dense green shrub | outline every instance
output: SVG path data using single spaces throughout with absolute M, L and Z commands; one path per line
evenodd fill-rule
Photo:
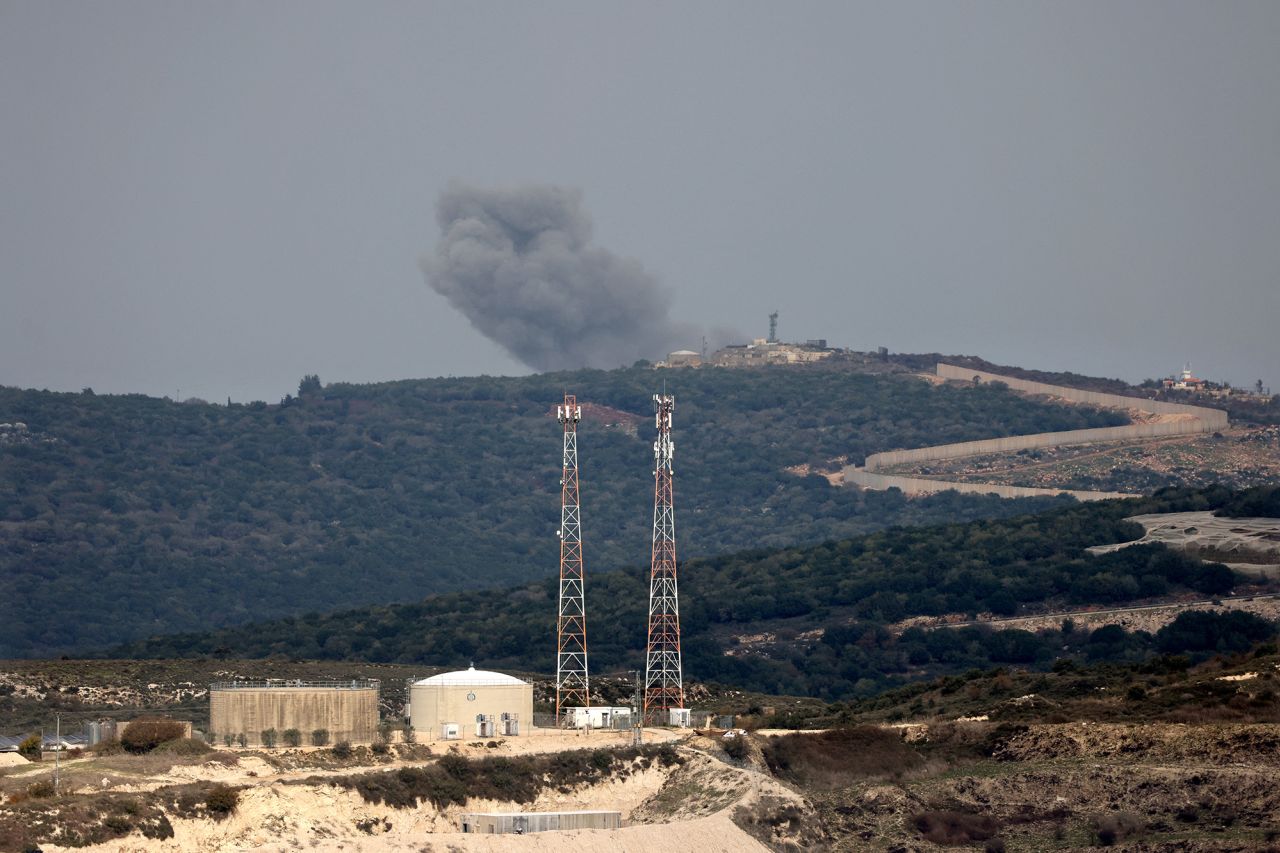
M 23 739 L 18 746 L 18 754 L 30 761 L 37 761 L 41 760 L 42 754 L 42 741 L 39 735 L 33 734 Z
M 1238 652 L 1243 651 L 1262 641 L 1270 639 L 1276 635 L 1276 625 L 1253 614 L 1237 610 L 1232 610 L 1224 613 L 1208 611 L 1189 611 L 1180 613 L 1174 621 L 1160 629 L 1156 634 L 1156 644 L 1161 651 L 1167 654 L 1183 652 Z
M 212 787 L 207 793 L 205 799 L 205 804 L 209 812 L 216 817 L 221 818 L 234 812 L 239 802 L 239 793 L 237 789 L 225 785 L 219 784 Z
M 212 752 L 213 748 L 202 740 L 191 738 L 180 738 L 161 743 L 153 750 L 158 753 L 171 754 L 181 756 L 190 756 L 203 755 Z
M 288 747 L 299 747 L 302 739 L 301 732 L 295 728 L 285 729 L 281 736 L 284 745 Z
M 746 735 L 737 735 L 737 736 L 721 738 L 720 742 L 723 749 L 730 758 L 737 760 L 741 760 L 747 757 L 749 753 L 749 747 Z
M 144 753 L 149 752 L 166 742 L 184 739 L 186 735 L 186 727 L 180 722 L 164 719 L 138 719 L 130 722 L 124 729 L 120 737 L 121 744 L 126 751 L 133 753 Z
M 316 729 L 311 734 L 311 742 L 313 746 L 328 746 L 330 735 L 328 729 Z

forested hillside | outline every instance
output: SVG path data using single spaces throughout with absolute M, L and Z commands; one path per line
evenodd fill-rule
M 820 541 L 901 524 L 938 523 L 1026 511 L 1026 505 L 953 495 L 907 503 L 899 495 L 835 489 L 821 476 L 798 477 L 784 469 L 844 456 L 858 463 L 867 452 L 1010 434 L 1109 425 L 1122 419 L 1114 413 L 1032 402 L 997 386 L 935 387 L 917 379 L 802 368 L 661 372 L 638 368 L 502 378 L 459 378 L 323 387 L 313 379 L 279 405 L 178 403 L 136 395 L 65 394 L 0 388 L 0 657 L 41 656 L 163 632 L 210 628 L 279 615 L 420 598 L 427 593 L 518 583 L 556 572 L 560 442 L 553 406 L 567 389 L 587 405 L 580 433 L 584 535 L 588 570 L 614 568 L 647 560 L 651 514 L 651 395 L 665 381 L 674 394 L 678 520 L 682 557 Z
M 1136 513 L 1217 508 L 1233 496 L 1224 489 L 1166 491 L 1153 498 L 1081 505 L 1025 517 L 914 529 L 899 528 L 817 546 L 743 553 L 686 561 L 681 568 L 681 614 L 686 671 L 690 677 L 768 692 L 835 698 L 869 694 L 902 681 L 996 663 L 1049 664 L 1066 646 L 1089 641 L 1088 631 L 1071 638 L 1056 632 L 961 630 L 889 632 L 884 626 L 910 616 L 989 611 L 1007 615 L 1048 606 L 1115 604 L 1174 593 L 1226 594 L 1238 581 L 1226 567 L 1189 558 L 1158 545 L 1134 546 L 1098 557 L 1083 551 L 1088 546 L 1138 538 L 1142 527 L 1122 518 Z M 344 659 L 451 666 L 467 664 L 548 672 L 554 668 L 555 581 L 549 579 L 502 592 L 486 591 L 437 596 L 418 603 L 296 618 L 211 634 L 164 637 L 111 650 L 118 657 L 172 657 L 210 655 Z M 595 672 L 642 666 L 647 592 L 644 568 L 590 576 L 586 589 L 590 658 Z M 1151 641 L 1132 641 L 1122 632 L 1105 634 L 1088 650 L 1092 658 L 1120 659 L 1149 650 Z M 738 646 L 742 638 L 766 632 L 793 639 L 759 654 Z

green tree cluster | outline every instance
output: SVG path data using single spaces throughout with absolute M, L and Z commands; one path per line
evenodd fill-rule
M 753 551 L 685 561 L 680 568 L 681 614 L 685 671 L 692 677 L 778 694 L 799 694 L 833 698 L 868 695 L 905 680 L 999 663 L 1048 667 L 1064 650 L 1092 660 L 1134 660 L 1152 652 L 1152 641 L 1107 629 L 1090 634 L 1071 625 L 1045 632 L 973 628 L 891 631 L 886 627 L 907 617 L 1011 612 L 1096 604 L 1114 605 L 1181 592 L 1210 596 L 1228 592 L 1236 577 L 1224 566 L 1200 561 L 1157 545 L 1136 545 L 1098 556 L 1086 550 L 1089 546 L 1138 539 L 1143 529 L 1125 516 L 1225 501 L 1230 492 L 1170 490 L 1149 499 L 1085 504 L 1031 516 L 920 528 L 899 528 L 814 546 Z M 326 615 L 314 614 L 212 633 L 166 636 L 109 650 L 112 657 L 177 657 L 203 655 L 220 648 L 240 658 L 272 655 L 462 666 L 470 661 L 531 671 L 550 671 L 554 665 L 555 581 L 546 579 L 504 591 L 440 594 L 414 604 L 373 607 Z M 643 666 L 647 569 L 639 568 L 590 575 L 585 588 L 593 667 L 597 672 Z M 735 646 L 736 638 L 768 631 L 784 639 L 765 656 Z M 1239 628 L 1247 638 L 1257 626 Z
M 652 417 L 650 395 L 664 379 L 677 396 L 678 494 L 682 555 L 694 556 L 839 539 L 891 526 L 1005 516 L 1039 506 L 954 494 L 921 501 L 834 487 L 822 476 L 795 473 L 839 458 L 855 464 L 875 451 L 1029 432 L 1109 425 L 1124 419 L 1115 413 L 1047 404 L 1020 397 L 999 386 L 937 387 L 914 378 L 801 367 L 755 370 L 700 370 L 661 375 L 644 369 L 392 382 L 373 385 L 328 384 L 308 375 L 286 405 L 179 403 L 137 395 L 67 394 L 0 388 L 0 422 L 26 424 L 0 443 L 0 572 L 6 583 L 0 602 L 0 657 L 53 656 L 155 632 L 213 628 L 290 614 L 416 599 L 425 592 L 501 586 L 555 574 L 559 561 L 553 531 L 559 517 L 560 437 L 553 408 L 567 387 L 576 392 L 586 411 L 580 434 L 583 500 L 590 571 L 614 569 L 644 561 L 648 554 Z M 334 637 L 331 655 L 355 653 Z

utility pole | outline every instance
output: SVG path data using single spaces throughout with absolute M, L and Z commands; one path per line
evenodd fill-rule
M 581 409 L 574 396 L 566 393 L 562 405 L 557 407 L 558 419 L 563 428 L 562 476 L 562 509 L 560 530 L 560 571 L 557 638 L 556 717 L 558 725 L 564 725 L 563 709 L 573 707 L 590 707 L 584 595 L 584 570 L 580 522 L 579 478 L 576 428 L 581 418 Z
M 684 708 L 676 560 L 672 461 L 674 449 L 671 434 L 674 397 L 666 394 L 654 395 L 657 438 L 654 444 L 655 468 L 655 491 L 644 702 L 644 720 L 652 724 L 669 725 L 669 708 Z
M 633 691 L 631 703 L 632 736 L 632 744 L 637 747 L 643 743 L 643 721 L 641 712 L 642 706 L 642 691 L 641 672 L 637 670 L 628 671 L 633 681 Z
M 55 766 L 54 783 L 55 795 L 58 793 L 60 784 L 60 755 L 61 751 L 60 728 L 60 713 L 55 714 Z

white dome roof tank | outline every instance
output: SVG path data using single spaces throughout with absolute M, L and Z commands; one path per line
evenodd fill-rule
M 508 674 L 485 670 L 476 670 L 473 664 L 465 671 L 461 670 L 443 673 L 418 681 L 415 685 L 428 686 L 466 686 L 470 687 L 493 686 L 519 686 L 527 683 Z

